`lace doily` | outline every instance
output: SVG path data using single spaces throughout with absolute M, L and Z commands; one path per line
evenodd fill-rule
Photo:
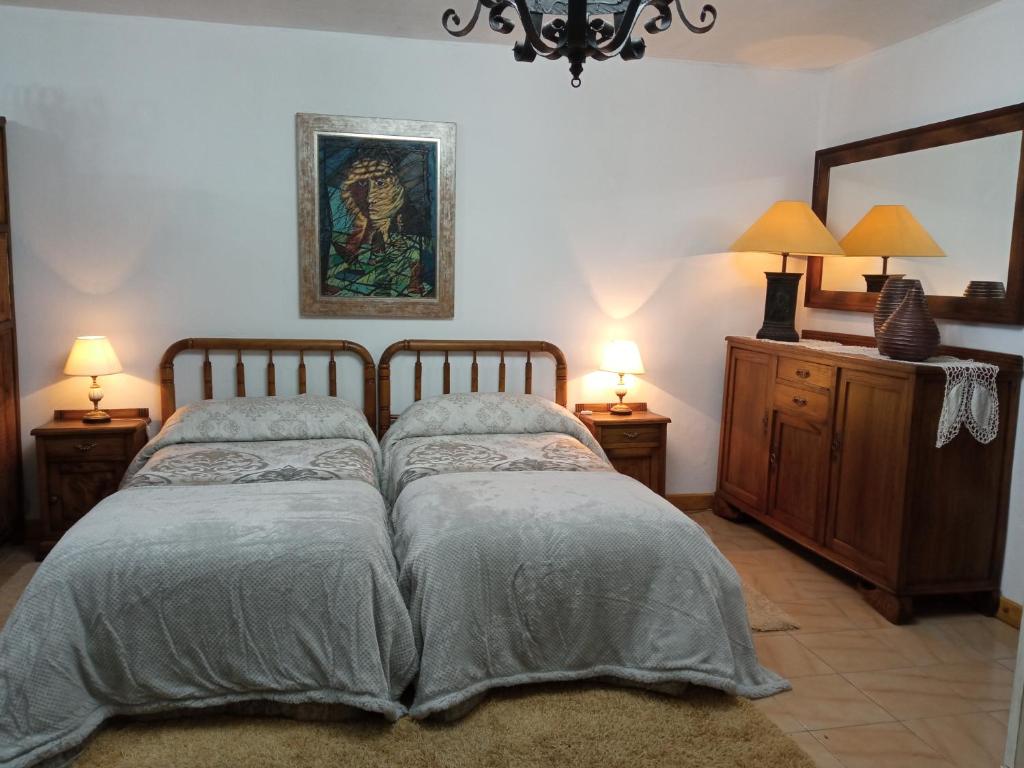
M 999 404 L 996 381 L 999 370 L 996 365 L 946 356 L 938 356 L 913 364 L 943 368 L 946 375 L 945 394 L 937 431 L 936 447 L 940 448 L 953 440 L 964 426 L 979 443 L 986 444 L 994 440 L 998 433 L 999 417 Z M 834 353 L 860 356 L 890 361 L 874 348 L 845 345 L 829 341 L 806 340 L 799 342 L 770 342 L 790 346 L 799 346 Z

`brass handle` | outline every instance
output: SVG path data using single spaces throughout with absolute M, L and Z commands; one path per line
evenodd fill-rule
M 810 377 L 811 373 L 805 369 L 797 369 L 795 372 L 796 376 L 802 379 L 806 379 Z
M 776 450 L 773 446 L 770 451 L 769 456 L 770 469 L 773 470 L 776 468 L 777 462 L 777 455 Z
M 627 440 L 634 440 L 638 438 L 640 433 L 631 431 L 629 432 L 624 432 L 623 435 Z
M 98 445 L 94 442 L 89 442 L 87 443 L 80 443 L 75 445 L 75 447 L 79 452 L 83 453 L 87 453 L 91 451 Z
M 806 406 L 808 401 L 804 398 L 799 397 L 795 395 L 792 399 L 792 402 L 799 407 L 803 407 Z
M 835 433 L 831 446 L 833 457 L 838 458 L 842 448 L 842 437 L 840 433 Z

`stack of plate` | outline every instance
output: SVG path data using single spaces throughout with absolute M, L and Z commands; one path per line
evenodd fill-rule
M 1003 283 L 998 281 L 971 281 L 968 285 L 964 292 L 964 297 L 975 299 L 1004 299 L 1006 295 L 1005 287 Z

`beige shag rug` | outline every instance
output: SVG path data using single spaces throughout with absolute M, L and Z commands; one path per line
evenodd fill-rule
M 760 632 L 785 631 L 799 629 L 799 625 L 784 611 L 760 592 L 744 583 L 742 587 L 747 607 L 749 624 L 752 630 Z
M 637 768 L 737 768 L 755 766 L 778 768 L 814 768 L 811 759 L 750 703 L 708 689 L 694 688 L 681 699 L 641 691 L 574 684 L 537 686 L 495 692 L 474 712 L 455 724 L 420 723 L 406 718 L 393 725 L 374 718 L 338 723 L 315 723 L 276 719 L 204 717 L 145 723 L 110 724 L 94 737 L 75 764 L 75 768 L 281 768 L 296 766 L 307 768 L 463 768 L 597 768 L 602 766 Z

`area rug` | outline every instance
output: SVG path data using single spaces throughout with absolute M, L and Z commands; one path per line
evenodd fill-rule
M 393 725 L 374 718 L 338 723 L 315 723 L 278 719 L 203 717 L 144 723 L 125 722 L 106 726 L 87 746 L 74 768 L 280 768 L 298 766 L 305 768 L 394 768 L 399 765 L 420 768 L 596 768 L 600 766 L 639 768 L 736 768 L 754 766 L 778 768 L 813 768 L 812 760 L 749 702 L 696 686 L 680 699 L 636 690 L 575 684 L 538 686 L 497 691 L 465 719 L 453 724 L 423 723 L 405 719 Z
M 748 612 L 748 618 L 751 629 L 757 632 L 785 631 L 799 629 L 799 625 L 784 611 L 760 592 L 744 583 L 742 587 Z

